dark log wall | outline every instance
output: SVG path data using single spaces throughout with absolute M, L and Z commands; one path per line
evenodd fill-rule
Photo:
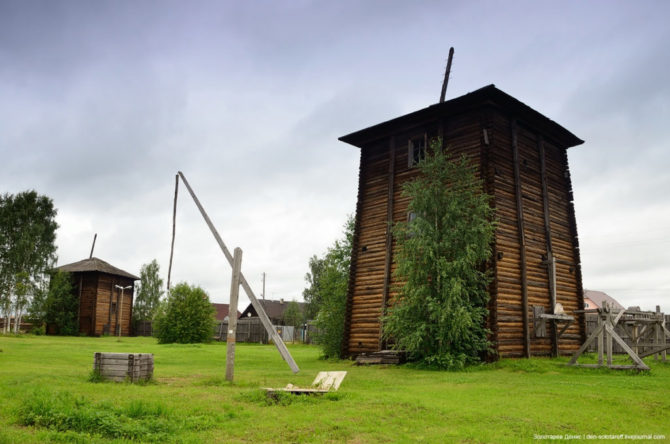
M 359 191 L 343 350 L 345 356 L 379 350 L 382 346 L 379 320 L 387 304 L 393 304 L 399 283 L 393 278 L 397 248 L 388 231 L 390 213 L 394 223 L 407 220 L 408 199 L 402 196 L 402 185 L 417 174 L 417 169 L 408 167 L 408 141 L 426 134 L 427 141 L 439 135 L 455 156 L 466 155 L 477 167 L 486 192 L 491 195 L 498 223 L 495 236 L 489 324 L 491 339 L 500 356 L 506 357 L 551 354 L 552 348 L 551 337 L 535 339 L 533 331 L 532 306 L 543 306 L 548 314 L 552 312 L 549 272 L 546 262 L 551 249 L 556 262 L 556 298 L 570 314 L 583 306 L 577 237 L 566 151 L 547 136 L 534 131 L 527 125 L 493 107 L 465 112 L 409 129 L 402 129 L 389 136 L 371 142 L 362 147 L 359 177 Z M 577 350 L 584 336 L 582 315 L 560 339 L 559 352 L 565 353 Z M 518 162 L 515 172 L 515 145 Z M 391 246 L 390 256 L 387 245 Z
M 114 276 L 104 273 L 99 273 L 98 278 L 95 331 L 95 335 L 101 335 L 106 333 L 112 335 L 117 335 L 117 325 L 121 325 L 121 336 L 129 336 L 131 332 L 131 324 L 133 293 L 133 289 L 124 291 L 122 308 L 120 311 L 121 299 L 121 292 L 113 286 L 116 285 L 124 286 L 133 285 L 133 281 L 128 278 L 118 276 Z M 109 324 L 108 330 L 104 327 Z M 121 319 L 118 318 L 121 313 Z
M 79 318 L 79 332 L 88 335 L 94 335 L 93 327 L 95 322 L 95 316 L 97 280 L 97 273 L 85 272 L 83 273 L 73 273 L 73 281 L 76 286 L 75 291 L 80 295 Z M 81 284 L 81 292 L 79 287 Z
M 493 188 L 494 204 L 499 225 L 496 230 L 495 307 L 494 337 L 500 356 L 526 356 L 526 342 L 524 328 L 522 258 L 525 249 L 526 289 L 527 299 L 528 353 L 535 355 L 547 355 L 551 353 L 551 338 L 535 338 L 533 332 L 532 306 L 543 306 L 546 313 L 551 313 L 549 269 L 547 263 L 550 245 L 556 261 L 557 300 L 569 314 L 583 307 L 583 302 L 579 261 L 574 215 L 566 152 L 522 123 L 494 112 L 490 134 L 492 143 L 488 163 L 494 174 Z M 559 352 L 566 353 L 577 350 L 583 337 L 583 323 L 580 316 L 560 339 Z M 513 156 L 514 138 L 517 145 L 520 182 L 524 249 L 519 231 Z M 544 150 L 545 174 L 550 233 L 548 237 L 545 224 L 545 200 L 543 194 L 540 149 Z

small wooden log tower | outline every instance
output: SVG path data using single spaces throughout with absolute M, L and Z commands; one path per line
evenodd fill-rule
M 73 286 L 79 301 L 78 315 L 79 333 L 91 336 L 99 336 L 105 334 L 127 336 L 131 335 L 131 324 L 134 289 L 125 290 L 122 297 L 121 291 L 117 289 L 116 285 L 123 287 L 132 286 L 139 277 L 118 268 L 98 258 L 92 257 L 91 258 L 58 267 L 55 270 L 71 273 Z
M 491 268 L 494 279 L 491 286 L 488 325 L 491 331 L 491 339 L 499 356 L 506 357 L 572 353 L 579 348 L 585 337 L 583 314 L 583 296 L 579 252 L 571 183 L 566 149 L 584 143 L 565 128 L 495 87 L 491 85 L 473 92 L 344 136 L 339 139 L 361 149 L 358 197 L 352 259 L 347 300 L 343 355 L 350 356 L 378 351 L 384 347 L 379 318 L 396 296 L 394 277 L 396 246 L 389 228 L 394 223 L 407 220 L 408 201 L 401 196 L 402 185 L 418 173 L 413 166 L 433 138 L 440 137 L 455 155 L 466 154 L 478 168 L 486 192 L 492 196 L 498 222 Z M 533 309 L 541 306 L 542 322 L 549 322 L 549 332 L 542 328 L 533 329 Z M 564 331 L 558 323 L 567 316 L 575 319 Z M 558 302 L 565 310 L 565 317 L 554 313 Z

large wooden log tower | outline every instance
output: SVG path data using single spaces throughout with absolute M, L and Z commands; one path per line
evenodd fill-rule
M 339 139 L 361 149 L 358 197 L 352 259 L 347 300 L 343 353 L 346 357 L 383 349 L 380 317 L 396 296 L 394 277 L 396 246 L 389 229 L 393 223 L 407 220 L 408 200 L 401 196 L 402 185 L 418 173 L 413 166 L 432 139 L 439 136 L 455 155 L 465 154 L 476 164 L 486 192 L 491 194 L 497 220 L 493 258 L 490 265 L 493 277 L 491 286 L 488 323 L 494 348 L 500 357 L 513 357 L 571 353 L 579 348 L 585 337 L 583 314 L 573 312 L 584 309 L 579 251 L 570 176 L 566 149 L 584 143 L 565 128 L 495 87 L 491 85 L 465 95 L 344 136 Z M 561 335 L 561 327 L 552 318 L 557 302 L 576 319 Z M 545 319 L 533 319 L 534 308 L 536 313 L 546 313 L 550 328 L 537 328 Z

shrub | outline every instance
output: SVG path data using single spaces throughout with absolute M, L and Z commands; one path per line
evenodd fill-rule
M 205 291 L 201 287 L 191 286 L 186 283 L 180 283 L 171 289 L 170 293 L 165 303 L 160 306 L 155 317 L 155 334 L 158 339 L 159 343 L 192 343 L 207 342 L 211 340 L 215 320 L 214 315 L 214 310 Z

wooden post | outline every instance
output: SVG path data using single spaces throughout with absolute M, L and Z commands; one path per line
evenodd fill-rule
M 526 358 L 530 357 L 530 339 L 528 314 L 529 316 L 528 304 L 526 250 L 526 246 L 524 228 L 524 223 L 522 193 L 522 188 L 520 174 L 517 133 L 517 124 L 516 120 L 512 120 L 511 125 L 514 175 L 517 218 L 518 235 L 520 247 L 520 266 L 521 280 L 522 300 L 523 322 L 523 336 L 524 346 L 523 353 Z
M 540 135 L 537 142 L 540 160 L 540 166 L 543 206 L 543 215 L 544 219 L 548 274 L 550 303 L 550 313 L 555 314 L 554 310 L 557 302 L 556 289 L 556 262 L 553 254 L 552 239 L 552 235 L 550 223 L 550 207 L 546 169 L 546 160 L 545 147 L 543 138 Z M 552 346 L 552 356 L 557 357 L 559 353 L 558 346 L 558 335 L 556 322 L 552 322 L 551 342 Z
M 226 380 L 233 382 L 234 370 L 235 349 L 237 326 L 237 311 L 241 271 L 242 251 L 239 247 L 234 249 L 234 256 L 229 306 L 229 316 L 227 336 L 226 372 Z
M 240 283 L 257 313 L 262 323 L 268 334 L 273 341 L 280 354 L 290 367 L 294 373 L 298 372 L 299 368 L 293 359 L 281 338 L 275 330 L 266 313 L 254 294 L 244 276 L 240 271 Z M 223 253 L 230 265 L 233 266 L 234 260 L 232 255 L 221 238 L 219 234 L 182 172 L 178 172 L 186 187 Z
M 661 344 L 662 333 L 661 332 L 660 306 L 657 304 L 656 309 L 655 319 L 656 321 L 654 325 L 655 335 L 656 337 L 654 341 L 656 347 L 659 347 Z M 654 361 L 658 360 L 658 358 L 662 354 L 658 353 L 654 355 Z
M 454 48 L 452 46 L 449 51 L 449 53 L 447 65 L 443 82 L 440 99 L 440 103 L 443 103 L 445 99 L 450 73 L 453 56 L 454 52 Z
M 598 330 L 597 343 L 598 363 L 599 367 L 603 365 L 603 360 L 604 338 L 603 330 L 604 322 L 604 316 L 601 310 L 598 314 Z
M 121 337 L 122 325 L 123 324 L 122 317 L 122 307 L 124 296 L 124 288 L 122 288 L 121 291 L 121 296 L 120 303 L 118 309 L 118 314 L 119 312 L 117 324 L 119 332 L 118 333 L 118 337 Z
M 391 136 L 389 142 L 389 162 L 387 183 L 388 182 L 386 230 L 386 242 L 384 278 L 382 301 L 382 316 L 386 315 L 389 294 L 392 262 L 392 249 L 393 237 L 392 233 L 393 223 L 394 199 L 394 182 L 395 160 L 395 137 Z M 386 347 L 383 338 L 383 331 L 382 324 L 380 321 L 379 328 L 379 351 Z
M 97 237 L 97 233 L 94 234 L 94 238 L 93 240 L 91 249 L 89 258 L 90 260 L 93 256 L 95 245 Z

